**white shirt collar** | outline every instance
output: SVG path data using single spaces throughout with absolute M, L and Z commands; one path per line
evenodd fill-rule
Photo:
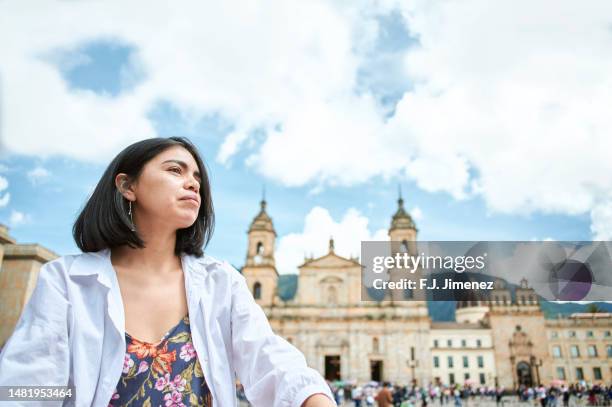
M 107 248 L 96 252 L 92 252 L 84 253 L 76 257 L 70 269 L 70 276 L 81 276 L 96 275 L 98 282 L 109 290 L 108 295 L 108 310 L 109 316 L 118 332 L 122 334 L 125 332 L 125 316 L 121 294 L 117 277 L 111 261 L 111 250 Z M 217 261 L 208 256 L 204 256 L 199 258 L 192 255 L 182 254 L 181 259 L 184 274 L 187 297 L 187 301 L 197 303 L 200 298 L 193 298 L 201 292 L 200 288 L 208 271 L 207 265 Z

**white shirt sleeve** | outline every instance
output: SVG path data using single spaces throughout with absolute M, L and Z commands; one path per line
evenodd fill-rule
M 25 306 L 13 332 L 6 342 L 0 354 L 0 386 L 67 386 L 69 379 L 70 360 L 69 349 L 69 318 L 70 306 L 67 296 L 65 278 L 60 261 L 54 261 L 41 266 L 36 285 L 30 298 Z M 45 402 L 45 405 L 61 405 L 61 402 Z M 24 401 L 23 405 L 32 405 L 32 401 Z M 13 401 L 11 405 L 20 405 Z
M 315 370 L 307 366 L 304 355 L 296 348 L 284 339 L 274 334 L 262 309 L 255 301 L 247 286 L 245 278 L 226 262 L 232 277 L 232 293 L 231 314 L 233 362 L 238 378 L 244 387 L 247 399 L 254 407 L 299 407 L 310 396 L 316 393 L 323 393 L 335 403 L 329 387 L 321 375 Z

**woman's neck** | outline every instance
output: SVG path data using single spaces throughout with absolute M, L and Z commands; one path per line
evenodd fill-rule
M 111 249 L 111 261 L 114 266 L 134 272 L 140 272 L 145 273 L 150 276 L 153 274 L 163 275 L 177 270 L 181 268 L 180 258 L 175 254 L 176 236 L 176 232 L 168 233 L 163 233 L 162 231 L 144 230 L 137 229 L 141 238 L 145 243 L 145 248 L 133 248 L 126 245 L 121 246 Z

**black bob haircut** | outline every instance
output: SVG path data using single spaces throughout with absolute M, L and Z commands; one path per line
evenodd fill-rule
M 190 227 L 177 230 L 175 255 L 187 254 L 199 257 L 203 256 L 203 249 L 211 239 L 214 228 L 214 212 L 209 179 L 206 169 L 197 149 L 187 138 L 178 137 L 154 138 L 142 140 L 127 147 L 114 158 L 105 171 L 92 194 L 74 223 L 72 233 L 77 246 L 84 252 L 93 252 L 126 244 L 133 248 L 142 248 L 146 245 L 137 232 L 131 230 L 132 223 L 128 214 L 128 201 L 115 186 L 115 177 L 120 173 L 126 173 L 130 181 L 137 181 L 146 163 L 168 148 L 176 146 L 184 147 L 194 157 L 201 175 L 200 190 L 201 204 L 197 219 Z

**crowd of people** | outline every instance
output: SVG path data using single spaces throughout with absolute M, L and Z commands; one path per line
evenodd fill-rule
M 368 407 L 372 406 L 385 407 L 426 407 L 431 404 L 453 407 L 460 407 L 464 405 L 495 404 L 501 407 L 506 404 L 525 404 L 540 407 L 607 406 L 611 406 L 612 394 L 612 384 L 606 386 L 601 384 L 589 385 L 583 382 L 569 385 L 563 383 L 547 386 L 520 387 L 514 391 L 500 387 L 477 386 L 470 384 L 458 385 L 431 384 L 425 387 L 421 387 L 415 384 L 404 386 L 387 382 L 369 382 L 361 385 L 338 382 L 328 382 L 338 405 L 343 406 L 352 405 L 356 407 Z
M 363 385 L 354 385 L 348 384 L 341 386 L 330 382 L 330 387 L 339 407 L 349 402 L 358 407 L 376 406 L 381 407 L 413 407 L 420 406 L 425 407 L 430 403 L 436 402 L 443 405 L 452 403 L 456 406 L 461 406 L 466 399 L 471 397 L 472 399 L 476 396 L 487 397 L 496 401 L 498 392 L 503 393 L 503 390 L 483 387 L 476 389 L 471 386 L 462 386 L 430 385 L 426 387 L 420 387 L 416 385 L 404 386 L 387 382 L 380 383 L 370 382 Z
M 572 405 L 585 406 L 610 406 L 612 398 L 612 383 L 606 386 L 601 384 L 588 385 L 583 382 L 568 385 L 560 384 L 552 386 L 545 386 L 541 385 L 534 387 L 520 386 L 517 391 L 517 395 L 520 401 L 527 402 L 533 401 L 538 403 L 543 407 L 551 407 L 558 406 L 569 407 L 571 399 L 573 401 Z
M 438 406 L 459 407 L 482 404 L 495 404 L 500 407 L 511 404 L 539 407 L 575 407 L 598 406 L 612 406 L 612 384 L 605 385 L 597 384 L 590 385 L 584 382 L 580 382 L 572 384 L 558 383 L 548 386 L 521 386 L 515 390 L 505 389 L 501 387 L 477 386 L 470 384 L 458 385 L 431 384 L 421 387 L 415 384 L 404 386 L 387 382 L 380 383 L 373 381 L 359 385 L 348 382 L 327 382 L 339 406 L 372 407 L 427 407 L 429 403 Z M 248 405 L 242 386 L 238 386 L 237 390 L 238 398 Z

